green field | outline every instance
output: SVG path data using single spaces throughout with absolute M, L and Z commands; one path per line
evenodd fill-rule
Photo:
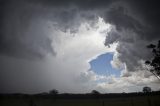
M 99 98 L 100 99 L 60 99 L 42 98 L 26 98 L 22 97 L 16 98 L 13 97 L 9 98 L 1 98 L 0 101 L 0 106 L 160 106 L 160 95 L 153 95 L 151 96 L 144 96 L 126 97 L 119 98 L 121 97 L 119 97 L 103 99 Z

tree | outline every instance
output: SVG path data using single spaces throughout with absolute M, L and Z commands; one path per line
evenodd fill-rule
M 98 99 L 100 96 L 100 92 L 99 92 L 96 90 L 92 90 L 91 93 L 92 97 L 94 97 Z
M 58 94 L 58 90 L 54 89 L 50 91 L 49 90 L 49 94 L 53 95 L 57 95 Z
M 100 94 L 101 93 L 96 90 L 92 90 L 91 94 L 98 95 L 96 94 Z
M 150 66 L 149 72 L 150 71 L 152 73 L 160 80 L 160 40 L 159 40 L 157 45 L 151 44 L 146 47 L 152 50 L 153 57 L 150 61 L 148 60 L 144 63 L 149 66 Z
M 143 92 L 146 93 L 151 92 L 151 88 L 146 86 L 147 87 L 143 87 Z

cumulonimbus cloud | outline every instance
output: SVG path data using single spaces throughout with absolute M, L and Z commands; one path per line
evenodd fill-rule
M 150 59 L 151 56 L 149 51 L 146 47 L 149 43 L 154 42 L 159 38 L 159 9 L 156 2 L 136 1 L 118 0 L 120 1 L 104 0 L 99 1 L 97 0 L 68 0 L 70 1 L 62 0 L 0 0 L 0 7 L 0 58 L 1 58 L 0 65 L 4 68 L 0 72 L 1 73 L 0 82 L 3 87 L 1 91 L 13 92 L 9 88 L 16 90 L 14 91 L 31 92 L 27 90 L 36 88 L 38 93 L 55 87 L 63 92 L 87 92 L 92 89 L 95 88 L 99 89 L 105 92 L 104 88 L 113 93 L 115 86 L 124 83 L 124 85 L 119 87 L 127 89 L 127 91 L 133 91 L 134 86 L 131 90 L 131 85 L 145 85 L 144 83 L 154 82 L 155 80 L 150 74 L 139 71 L 144 69 L 142 65 L 143 61 Z M 127 69 L 122 72 L 122 78 L 117 79 L 114 77 L 107 78 L 103 76 L 97 76 L 92 70 L 88 71 L 90 68 L 88 61 L 101 53 L 105 53 L 106 52 L 115 52 L 111 63 L 113 67 L 121 69 Z M 96 32 L 98 28 L 102 27 L 101 24 L 112 26 L 106 34 L 104 30 Z M 104 44 L 109 45 L 117 43 L 116 48 L 104 48 Z M 94 83 L 98 79 L 102 79 L 106 81 L 105 83 Z M 94 35 L 100 33 L 104 36 L 98 37 Z M 104 20 L 100 24 L 96 24 L 101 20 L 98 19 Z M 135 80 L 137 76 L 139 79 Z M 35 93 L 35 90 L 31 91 Z M 152 85 L 156 88 L 157 86 Z

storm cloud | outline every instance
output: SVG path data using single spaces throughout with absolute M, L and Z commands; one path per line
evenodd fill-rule
M 118 92 L 124 92 L 139 91 L 143 86 L 148 85 L 152 86 L 155 90 L 159 89 L 157 81 L 152 74 L 146 71 L 144 67 L 144 61 L 151 58 L 151 53 L 145 46 L 151 43 L 154 43 L 160 39 L 160 24 L 160 10 L 158 2 L 149 0 L 134 1 L 122 0 L 117 1 L 113 0 L 47 0 L 0 0 L 0 78 L 1 92 L 24 92 L 31 93 L 47 91 L 54 88 L 60 90 L 60 92 L 88 92 L 95 89 L 105 92 L 117 92 L 117 89 L 123 89 Z M 113 52 L 113 59 L 111 63 L 113 67 L 121 70 L 121 75 L 119 79 L 114 76 L 105 77 L 107 76 L 98 76 L 93 70 L 89 70 L 91 66 L 89 63 L 92 59 L 96 59 L 98 55 Z M 97 82 L 103 79 L 103 82 L 97 83 Z
M 107 45 L 111 44 L 115 42 L 118 42 L 119 44 L 117 48 L 117 52 L 119 53 L 119 56 L 117 57 L 121 62 L 126 64 L 128 72 L 129 71 L 137 71 L 137 69 L 136 68 L 141 66 L 138 61 L 145 60 L 143 61 L 150 59 L 151 54 L 149 50 L 147 50 L 146 45 L 150 44 L 151 43 L 155 43 L 159 38 L 160 40 L 159 33 L 160 35 L 159 28 L 159 18 L 157 17 L 160 17 L 159 11 L 159 7 L 157 5 L 158 3 L 154 1 L 153 2 L 149 1 L 142 1 L 138 2 L 134 1 L 136 2 L 125 2 L 129 5 L 124 4 L 114 8 L 113 7 L 106 13 L 105 18 L 106 22 L 110 22 L 111 24 L 115 25 L 115 28 L 109 34 L 106 38 L 106 40 L 105 44 Z

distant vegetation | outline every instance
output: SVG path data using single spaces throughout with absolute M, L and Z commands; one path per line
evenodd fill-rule
M 144 93 L 147 93 L 151 92 L 151 88 L 149 87 L 144 87 L 143 90 Z
M 58 90 L 54 89 L 50 91 L 49 90 L 49 94 L 53 95 L 57 95 L 58 94 Z
M 96 90 L 92 90 L 91 94 L 97 95 L 101 93 Z

